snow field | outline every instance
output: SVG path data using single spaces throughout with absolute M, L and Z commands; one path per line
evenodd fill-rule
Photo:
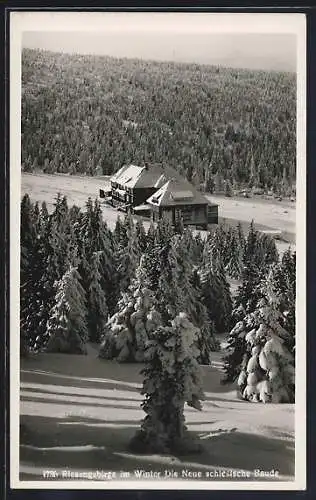
M 164 455 L 136 455 L 128 451 L 128 443 L 139 427 L 144 414 L 140 406 L 142 400 L 140 366 L 136 364 L 122 364 L 101 360 L 92 356 L 40 354 L 22 362 L 20 394 L 21 423 L 25 426 L 25 431 L 21 432 L 20 464 L 21 479 L 43 479 L 40 470 L 47 469 L 91 470 L 128 471 L 133 475 L 136 468 L 162 472 L 167 467 L 180 471 L 187 466 L 191 471 L 230 470 L 244 470 L 253 473 L 254 469 L 269 471 L 273 469 L 278 470 L 278 480 L 293 480 L 294 468 L 294 405 L 255 404 L 242 401 L 236 397 L 235 387 L 221 385 L 220 356 L 217 352 L 212 366 L 202 366 L 205 397 L 202 412 L 186 406 L 185 411 L 186 422 L 191 433 L 200 438 L 203 448 L 203 453 L 181 457 Z

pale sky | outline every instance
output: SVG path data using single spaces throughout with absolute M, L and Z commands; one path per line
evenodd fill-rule
M 122 30 L 119 29 L 93 32 L 71 30 L 67 31 L 23 31 L 22 46 L 29 48 L 38 48 L 58 52 L 106 55 L 118 57 L 136 58 L 165 61 L 191 62 L 245 68 L 287 71 L 296 71 L 296 55 L 297 45 L 296 34 L 290 33 L 213 33 L 165 31 L 159 28 L 152 31 L 148 30 Z

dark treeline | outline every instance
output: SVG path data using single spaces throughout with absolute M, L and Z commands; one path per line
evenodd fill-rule
M 284 196 L 295 194 L 296 156 L 296 75 L 288 73 L 229 69 L 202 65 L 152 62 L 96 56 L 57 54 L 43 51 L 24 49 L 22 57 L 22 170 L 30 172 L 42 169 L 48 173 L 61 172 L 75 174 L 113 174 L 123 163 L 163 162 L 177 169 L 197 186 L 212 192 L 225 192 L 229 194 L 235 189 L 251 188 L 269 190 Z

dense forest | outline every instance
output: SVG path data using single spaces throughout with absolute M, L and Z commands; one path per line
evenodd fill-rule
M 296 156 L 296 76 L 290 73 L 229 69 L 204 65 L 143 61 L 96 56 L 60 54 L 37 50 L 25 49 L 22 56 L 22 171 L 31 172 L 42 168 L 46 173 L 97 174 L 110 175 L 126 162 L 141 163 L 145 161 L 165 163 L 177 169 L 198 187 L 210 192 L 230 192 L 246 188 L 270 191 L 283 196 L 295 196 Z
M 222 334 L 229 332 L 229 348 L 225 360 L 226 382 L 237 381 L 243 397 L 251 401 L 292 401 L 294 396 L 295 302 L 295 256 L 289 249 L 280 260 L 273 239 L 256 231 L 252 222 L 246 236 L 240 227 L 226 229 L 220 225 L 206 234 L 206 239 L 179 224 L 173 228 L 165 218 L 145 231 L 141 219 L 134 221 L 130 214 L 118 218 L 114 231 L 110 230 L 103 219 L 99 201 L 88 198 L 84 212 L 76 206 L 68 207 L 67 198 L 57 195 L 53 212 L 48 214 L 45 202 L 40 206 L 24 194 L 21 206 L 21 355 L 37 351 L 85 354 L 88 342 L 98 344 L 100 358 L 128 362 L 147 362 L 163 354 L 166 364 L 175 355 L 179 356 L 179 373 L 183 351 L 189 349 L 189 358 L 194 351 L 195 364 L 210 364 L 212 352 L 219 349 L 219 340 Z M 241 282 L 236 296 L 232 296 L 229 283 L 230 278 L 236 278 Z M 157 375 L 153 365 L 148 371 L 154 379 Z

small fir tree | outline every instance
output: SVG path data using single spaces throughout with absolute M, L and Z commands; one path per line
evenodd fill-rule
M 159 326 L 148 345 L 146 366 L 142 371 L 144 378 L 142 393 L 146 396 L 142 406 L 147 415 L 143 421 L 140 430 L 132 440 L 131 446 L 135 451 L 158 453 L 177 451 L 191 451 L 198 449 L 189 438 L 185 424 L 184 409 L 186 403 L 197 410 L 201 410 L 201 402 L 204 398 L 201 381 L 201 371 L 197 360 L 198 354 L 196 343 L 198 329 L 189 321 L 184 313 L 181 313 L 171 322 L 170 326 Z
M 53 307 L 52 307 L 47 325 L 47 331 L 48 341 L 46 347 L 46 352 L 59 352 L 73 354 L 86 354 L 86 344 L 88 337 L 86 318 L 87 313 L 85 299 L 85 293 L 80 283 L 81 278 L 76 268 L 70 267 L 60 281 L 56 283 L 56 293 Z

